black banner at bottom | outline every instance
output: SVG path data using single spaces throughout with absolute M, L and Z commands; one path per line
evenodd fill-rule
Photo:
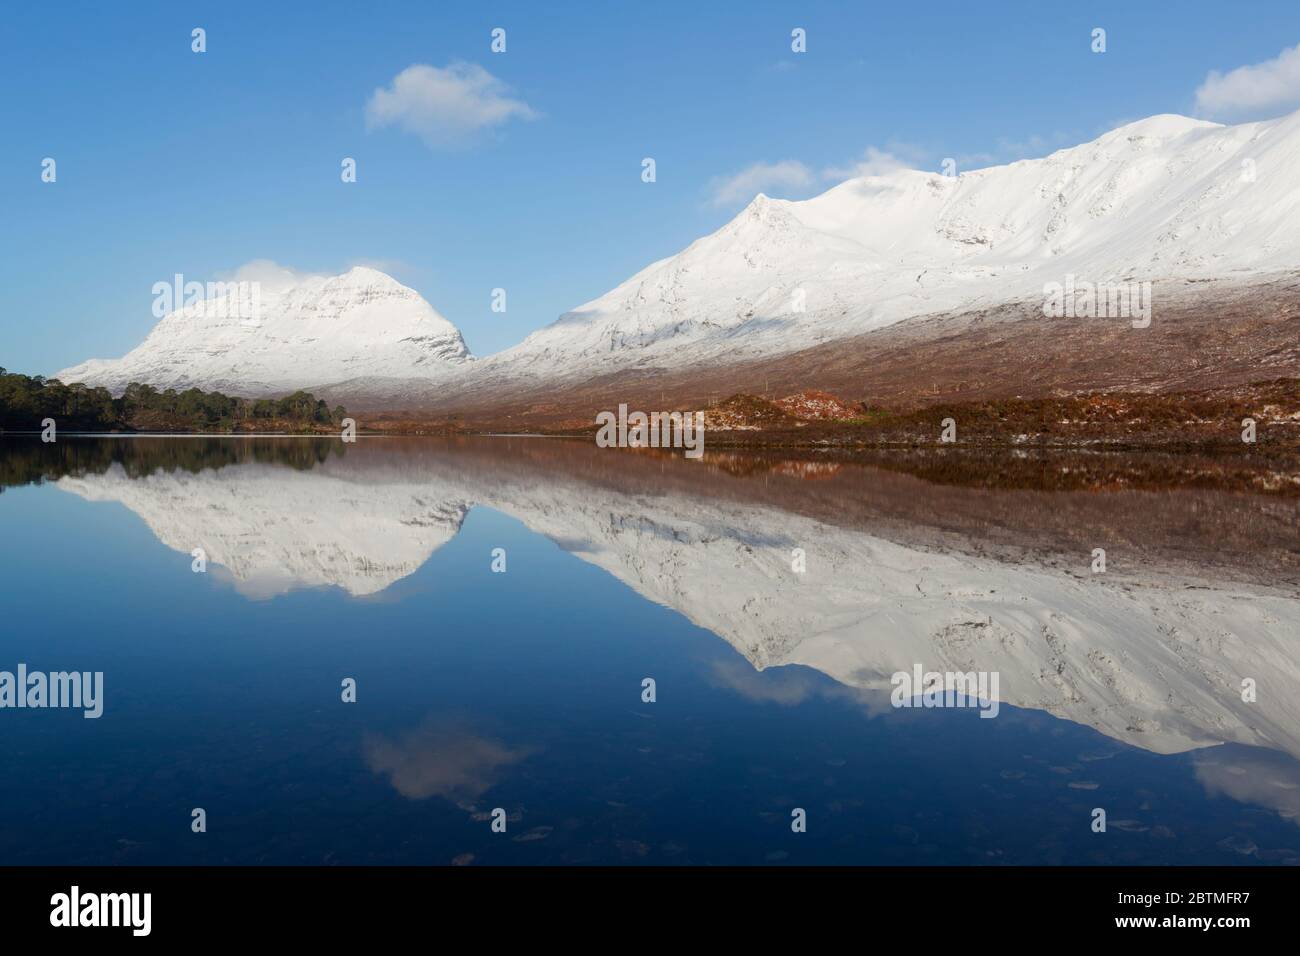
M 615 932 L 660 934 L 668 929 L 726 935 L 806 938 L 810 930 L 849 925 L 861 936 L 909 936 L 919 942 L 934 933 L 982 930 L 1015 935 L 1049 930 L 1066 936 L 1193 934 L 1219 939 L 1258 929 L 1278 931 L 1291 921 L 1300 874 L 1286 868 L 971 868 L 575 869 L 311 868 L 0 868 L 0 915 L 6 939 L 76 935 L 76 941 L 146 939 L 203 943 L 284 938 L 298 942 L 363 940 L 456 925 L 537 940 L 562 932 L 568 937 Z

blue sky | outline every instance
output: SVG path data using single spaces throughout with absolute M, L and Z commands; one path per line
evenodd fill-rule
M 37 3 L 7 8 L 0 41 L 4 112 L 0 129 L 1 366 L 45 374 L 88 357 L 117 357 L 136 345 L 154 324 L 152 285 L 177 273 L 206 282 L 264 258 L 301 271 L 334 273 L 360 262 L 382 268 L 415 288 L 459 327 L 477 355 L 499 350 L 729 220 L 756 189 L 794 198 L 819 192 L 866 160 L 936 168 L 948 156 L 963 168 L 1037 155 L 1087 140 L 1119 123 L 1164 111 L 1250 119 L 1300 108 L 1300 85 L 1284 52 L 1300 43 L 1300 3 L 1158 3 L 926 3 L 426 3 Z M 1215 96 L 1199 93 L 1210 73 L 1265 64 L 1212 85 Z M 357 183 L 340 182 L 342 158 L 357 159 Z M 1093 27 L 1107 29 L 1105 54 L 1090 51 Z M 194 27 L 207 30 L 207 53 L 190 51 Z M 794 27 L 807 30 L 807 53 L 790 51 Z M 57 182 L 40 182 L 44 157 L 57 160 Z M 491 30 L 506 29 L 506 53 L 491 53 Z M 508 292 L 508 312 L 491 312 L 491 291 Z M 398 74 L 420 64 L 411 88 L 393 87 Z M 656 183 L 640 179 L 645 156 L 656 159 Z

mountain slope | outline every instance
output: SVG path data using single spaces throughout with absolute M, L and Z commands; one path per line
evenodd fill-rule
M 1277 120 L 1229 127 L 1173 115 L 1156 116 L 1113 130 L 1097 140 L 1038 159 L 947 176 L 910 170 L 849 180 L 814 198 L 796 203 L 759 196 L 731 222 L 672 257 L 657 261 L 610 292 L 574 310 L 512 349 L 486 359 L 480 372 L 508 377 L 592 374 L 618 368 L 674 367 L 716 359 L 729 362 L 779 354 L 870 331 L 910 317 L 989 308 L 1016 301 L 1042 300 L 1044 285 L 1073 275 L 1087 282 L 1236 277 L 1295 269 L 1300 248 L 1300 118 L 1300 113 Z
M 91 360 L 59 372 L 57 379 L 120 390 L 132 381 L 179 389 L 194 386 L 237 394 L 269 394 L 362 376 L 402 376 L 433 383 L 473 361 L 459 331 L 414 291 L 375 269 L 357 267 L 342 275 L 326 278 L 312 276 L 280 289 L 262 288 L 257 316 L 251 316 L 247 303 L 234 303 L 232 295 L 221 296 L 174 311 L 163 318 L 141 345 L 119 360 Z
M 162 320 L 143 344 L 119 361 L 93 360 L 58 373 L 60 379 L 119 389 L 132 380 L 173 387 L 196 385 L 250 396 L 307 388 L 357 408 L 471 410 L 573 404 L 575 388 L 599 389 L 602 408 L 611 388 L 625 391 L 634 379 L 663 396 L 677 374 L 697 386 L 741 374 L 734 389 L 766 384 L 776 361 L 794 356 L 799 372 L 790 387 L 841 388 L 825 376 L 849 359 L 857 364 L 843 374 L 853 383 L 875 380 L 881 329 L 891 325 L 911 347 L 892 375 L 938 396 L 958 391 L 1019 393 L 1031 386 L 1034 369 L 1060 368 L 1063 350 L 1070 365 L 1042 388 L 1172 387 L 1191 378 L 1199 388 L 1221 384 L 1219 366 L 1201 363 L 1202 342 L 1237 339 L 1236 327 L 1253 335 L 1250 355 L 1266 359 L 1272 376 L 1294 374 L 1296 332 L 1286 302 L 1300 272 L 1300 112 L 1277 120 L 1227 126 L 1171 115 L 1152 116 L 1050 156 L 948 176 L 911 170 L 851 179 L 810 200 L 785 202 L 760 195 L 732 221 L 502 352 L 474 361 L 457 330 L 413 291 L 369 268 L 264 294 L 261 327 L 222 317 L 219 300 L 178 311 Z M 1153 330 L 1131 330 L 1127 321 L 1043 317 L 1044 289 L 1076 283 L 1152 282 Z M 989 349 L 979 327 L 1018 322 L 1004 337 L 1041 343 L 1007 362 L 1005 348 Z M 925 323 L 934 335 L 910 334 Z M 1231 309 L 1236 326 L 1221 321 Z

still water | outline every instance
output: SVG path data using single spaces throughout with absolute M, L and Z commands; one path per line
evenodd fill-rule
M 0 708 L 0 864 L 1037 863 L 1300 863 L 1300 545 L 1297 498 L 1252 488 L 1249 477 L 1160 485 L 1167 463 L 1132 460 L 974 464 L 899 455 L 870 461 L 709 453 L 701 461 L 545 439 L 364 439 L 61 438 L 57 444 L 0 440 L 0 670 L 103 672 L 103 716 L 88 720 L 79 709 Z M 893 674 L 915 670 L 997 675 L 997 707 L 892 707 Z M 207 832 L 192 831 L 194 809 L 204 809 Z

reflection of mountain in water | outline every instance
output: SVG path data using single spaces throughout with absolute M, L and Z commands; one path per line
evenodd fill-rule
M 888 688 L 890 675 L 921 662 L 927 670 L 999 671 L 1003 699 L 1018 706 L 1046 710 L 1145 749 L 1170 753 L 1230 740 L 1283 749 L 1300 756 L 1300 703 L 1295 692 L 1300 671 L 1300 603 L 1288 597 L 1254 595 L 1236 590 L 1187 590 L 1175 579 L 1118 585 L 968 556 L 921 551 L 771 509 L 611 494 L 552 485 L 493 487 L 479 500 L 512 515 L 628 584 L 644 596 L 675 609 L 730 642 L 757 667 L 794 663 L 809 665 L 848 685 Z M 1243 677 L 1258 681 L 1259 703 L 1241 701 Z M 791 571 L 791 551 L 798 546 L 807 552 L 807 573 Z
M 134 479 L 116 462 L 102 474 L 60 478 L 57 486 L 92 501 L 118 501 L 138 514 L 162 543 L 186 554 L 203 547 L 209 562 L 227 568 L 240 591 L 250 597 L 266 597 L 300 587 L 338 586 L 355 595 L 372 594 L 415 571 L 458 532 L 470 504 L 455 490 L 422 483 L 370 484 L 323 470 L 297 471 L 252 462 L 197 473 L 160 471 Z
M 890 675 L 920 662 L 926 670 L 998 671 L 1003 702 L 1056 714 L 1152 752 L 1172 753 L 1229 742 L 1300 754 L 1300 600 L 1273 589 L 1242 584 L 1203 586 L 1167 570 L 1094 576 L 920 545 L 841 527 L 780 507 L 704 493 L 653 493 L 645 483 L 611 482 L 540 465 L 527 445 L 507 455 L 498 444 L 490 456 L 460 451 L 406 455 L 378 443 L 303 471 L 246 462 L 197 473 L 161 472 L 133 480 L 117 465 L 98 475 L 59 479 L 59 486 L 92 500 L 118 500 L 140 514 L 163 542 L 185 553 L 200 545 L 252 593 L 334 584 L 356 594 L 374 593 L 413 571 L 456 533 L 470 505 L 481 504 L 505 512 L 658 603 L 672 608 L 728 641 L 757 668 L 796 663 L 813 667 L 848 686 L 887 688 Z M 1241 701 L 1242 679 L 1258 682 L 1258 703 Z M 807 573 L 791 570 L 794 548 L 807 551 Z M 636 465 L 653 476 L 656 461 Z M 1227 792 L 1222 772 L 1207 769 Z

